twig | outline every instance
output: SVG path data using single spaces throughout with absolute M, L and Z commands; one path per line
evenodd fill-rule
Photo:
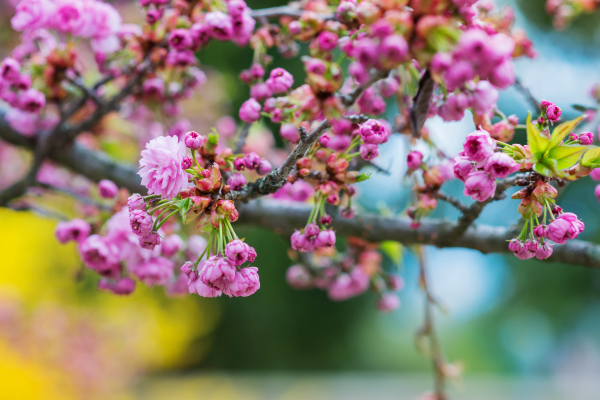
M 329 121 L 325 118 L 312 132 L 305 137 L 302 135 L 300 141 L 288 156 L 281 166 L 252 184 L 248 184 L 244 190 L 230 192 L 222 198 L 232 200 L 247 200 L 276 192 L 286 181 L 287 176 L 294 170 L 296 162 L 301 158 L 304 157 L 313 145 L 324 133 L 330 126 Z M 354 89 L 351 93 L 340 96 L 342 102 L 348 108 L 354 104 L 363 92 L 373 84 L 388 75 L 390 71 L 378 71 L 372 75 L 368 81 Z
M 532 95 L 531 91 L 527 87 L 523 85 L 522 81 L 518 78 L 516 78 L 514 85 L 515 87 L 525 98 L 535 110 L 537 114 L 541 113 L 541 103 Z
M 437 198 L 446 202 L 452 205 L 456 208 L 463 213 L 467 213 L 469 210 L 469 206 L 468 206 L 458 199 L 452 196 L 446 194 L 442 192 L 438 191 L 436 195 Z
M 44 189 L 53 191 L 57 193 L 65 195 L 74 199 L 84 204 L 90 205 L 98 208 L 104 211 L 109 211 L 113 208 L 105 204 L 104 204 L 86 196 L 81 195 L 68 189 L 54 186 L 40 182 L 36 182 L 35 185 Z
M 288 6 L 279 6 L 275 7 L 253 10 L 251 10 L 250 14 L 254 19 L 259 20 L 266 18 L 272 18 L 289 17 L 298 18 L 302 16 L 305 11 L 294 7 Z M 323 20 L 330 20 L 335 19 L 335 14 L 331 13 L 317 13 Z
M 247 138 L 251 124 L 247 122 L 245 122 L 240 132 L 236 146 L 234 153 L 235 154 L 240 154 L 242 150 Z
M 433 310 L 437 303 L 431 293 L 430 290 L 427 277 L 425 255 L 422 246 L 418 246 L 416 250 L 419 263 L 420 274 L 419 275 L 419 283 L 422 290 L 425 295 L 424 324 L 422 328 L 417 333 L 417 339 L 424 337 L 428 338 L 429 346 L 429 350 L 435 377 L 434 389 L 436 400 L 446 400 L 447 396 L 445 392 L 445 384 L 446 380 L 445 367 L 446 363 L 437 334 L 434 321 Z
M 37 214 L 53 219 L 61 221 L 68 221 L 70 218 L 63 214 L 57 211 L 41 207 L 40 206 L 26 203 L 15 204 L 10 206 L 10 209 L 21 212 L 24 211 L 31 211 Z
M 89 89 L 91 88 L 86 87 L 79 77 L 75 79 L 72 79 L 68 77 L 66 77 L 67 81 L 82 91 L 84 96 L 82 97 L 86 97 L 92 99 L 96 105 L 100 106 L 102 105 L 102 101 L 96 94 L 94 89 Z

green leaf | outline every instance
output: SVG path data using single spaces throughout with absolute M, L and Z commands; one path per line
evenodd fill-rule
M 585 167 L 592 167 L 600 164 L 600 147 L 594 147 L 596 148 L 592 148 L 585 153 L 581 161 L 581 165 Z
M 185 224 L 187 213 L 191 207 L 192 204 L 190 199 L 188 198 L 183 200 L 182 200 L 179 205 L 180 209 L 180 214 L 183 221 Z
M 583 115 L 573 120 L 569 121 L 559 125 L 554 130 L 551 137 L 550 142 L 543 157 L 547 157 L 551 149 L 559 145 L 559 144 L 568 134 L 572 132 L 577 125 L 583 118 Z
M 392 260 L 396 265 L 400 264 L 402 257 L 403 247 L 401 243 L 393 241 L 384 241 L 380 243 L 380 250 Z
M 372 173 L 364 174 L 366 173 L 362 173 L 358 175 L 356 179 L 356 182 L 362 182 L 367 180 L 371 178 Z
M 595 110 L 594 108 L 590 108 L 579 104 L 573 104 L 572 107 L 574 109 L 581 112 L 586 112 L 588 109 Z
M 547 139 L 541 135 L 539 130 L 531 123 L 531 113 L 529 113 L 527 119 L 526 123 L 527 129 L 527 140 L 531 151 L 534 158 L 540 160 L 543 153 L 545 151 L 548 144 L 548 139 Z
M 587 148 L 587 146 L 573 145 L 568 145 L 566 146 L 562 145 L 554 148 L 550 150 L 549 155 L 549 159 L 556 159 L 560 169 L 568 168 L 576 163 Z M 560 167 L 561 162 L 566 163 L 566 160 L 572 160 L 576 160 L 572 164 L 566 167 Z
M 538 173 L 545 176 L 551 177 L 555 175 L 551 169 L 545 165 L 540 162 L 533 165 L 533 170 Z

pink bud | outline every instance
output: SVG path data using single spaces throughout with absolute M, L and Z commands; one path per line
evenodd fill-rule
M 579 136 L 579 140 L 582 145 L 591 145 L 593 142 L 593 134 L 590 132 L 584 132 Z
M 195 150 L 202 146 L 203 142 L 203 137 L 196 132 L 195 131 L 191 131 L 187 133 L 186 134 L 184 140 L 185 145 L 189 148 Z
M 261 106 L 254 98 L 250 98 L 250 99 L 244 102 L 241 107 L 239 111 L 239 117 L 244 121 L 250 123 L 257 121 L 260 117 Z
M 407 164 L 409 168 L 409 169 L 416 170 L 420 168 L 423 159 L 423 155 L 421 152 L 417 151 L 412 151 L 408 154 L 407 159 Z
M 300 136 L 298 130 L 298 129 L 294 124 L 288 123 L 284 123 L 286 124 L 282 124 L 280 130 L 280 134 L 282 138 L 289 141 L 293 143 L 298 143 L 300 140 Z
M 190 157 L 184 156 L 182 160 L 182 165 L 181 163 L 182 169 L 189 169 L 192 165 L 192 160 Z
M 99 193 L 99 195 L 103 198 L 110 199 L 114 198 L 117 194 L 118 193 L 118 189 L 117 185 L 113 182 L 105 179 L 106 180 L 101 180 L 98 185 Z
M 401 303 L 399 298 L 396 294 L 392 293 L 386 293 L 378 300 L 376 306 L 379 311 L 386 312 L 391 312 L 399 308 Z

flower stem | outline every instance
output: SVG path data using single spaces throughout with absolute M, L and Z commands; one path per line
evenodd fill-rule
M 154 230 L 155 231 L 157 231 L 170 217 L 179 212 L 178 208 L 171 213 L 165 217 L 166 218 L 162 220 Z M 167 211 L 166 209 L 163 213 Z M 161 214 L 162 216 L 162 213 Z M 158 218 L 157 219 L 158 221 Z

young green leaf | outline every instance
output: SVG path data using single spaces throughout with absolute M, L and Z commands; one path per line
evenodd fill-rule
M 572 145 L 566 146 L 559 146 L 554 148 L 550 150 L 549 155 L 549 159 L 553 159 L 557 161 L 557 169 L 562 170 L 570 167 L 577 163 L 582 154 L 586 151 L 587 147 L 586 146 Z
M 543 153 L 546 149 L 548 145 L 548 141 L 545 137 L 541 136 L 540 132 L 531 122 L 531 113 L 529 113 L 527 119 L 526 126 L 527 124 L 527 140 L 532 154 L 535 159 L 540 160 Z
M 581 165 L 585 167 L 592 167 L 592 166 L 600 164 L 600 147 L 594 147 L 596 148 L 592 148 L 585 153 L 581 161 Z
M 562 124 L 556 127 L 552 133 L 552 138 L 551 136 L 550 142 L 545 152 L 544 157 L 548 157 L 550 150 L 555 147 L 559 145 L 559 144 L 568 134 L 572 132 L 577 125 L 583 118 L 583 115 L 573 120 L 569 121 Z

